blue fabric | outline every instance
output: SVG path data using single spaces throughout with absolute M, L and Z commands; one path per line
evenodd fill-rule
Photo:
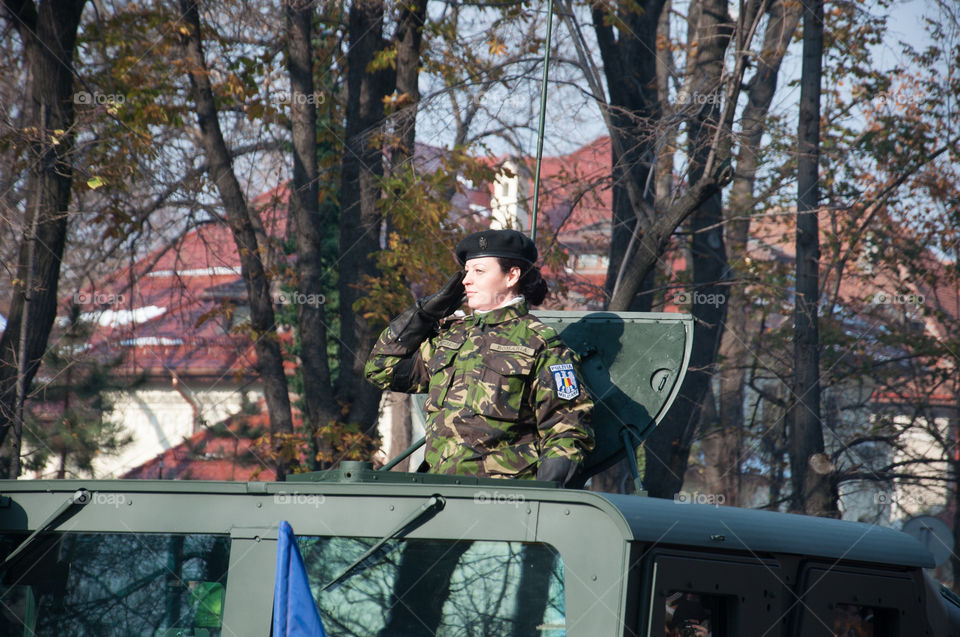
M 273 637 L 327 637 L 320 616 L 312 595 L 304 563 L 291 527 L 287 521 L 280 521 L 278 534 L 273 616 Z

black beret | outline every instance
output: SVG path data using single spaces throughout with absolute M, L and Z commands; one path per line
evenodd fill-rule
M 534 265 L 538 257 L 538 251 L 533 241 L 527 236 L 515 230 L 486 230 L 472 233 L 459 242 L 456 248 L 457 259 L 462 266 L 469 259 L 484 257 L 499 257 L 522 260 Z

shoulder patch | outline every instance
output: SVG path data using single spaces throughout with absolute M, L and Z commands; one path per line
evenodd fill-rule
M 549 366 L 549 370 L 553 377 L 554 384 L 558 397 L 569 400 L 576 398 L 580 393 L 578 382 L 574 372 L 573 364 L 569 363 L 559 364 Z

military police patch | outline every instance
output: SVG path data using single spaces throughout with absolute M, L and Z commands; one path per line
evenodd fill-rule
M 549 369 L 553 376 L 554 382 L 558 397 L 569 400 L 578 397 L 580 392 L 572 363 L 563 364 L 551 365 Z

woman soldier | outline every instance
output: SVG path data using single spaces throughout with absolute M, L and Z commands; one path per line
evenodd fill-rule
M 541 304 L 548 288 L 535 264 L 539 254 L 532 240 L 514 230 L 488 230 L 470 234 L 457 245 L 456 256 L 463 269 L 450 278 L 439 292 L 418 302 L 392 321 L 373 348 L 365 370 L 367 379 L 380 388 L 411 393 L 428 393 L 425 408 L 427 413 L 425 461 L 420 470 L 436 473 L 496 477 L 533 478 L 568 483 L 594 444 L 590 424 L 593 402 L 578 380 L 578 362 L 574 353 L 566 348 L 555 331 L 529 314 L 529 305 Z M 461 306 L 464 295 L 473 315 L 447 318 Z

